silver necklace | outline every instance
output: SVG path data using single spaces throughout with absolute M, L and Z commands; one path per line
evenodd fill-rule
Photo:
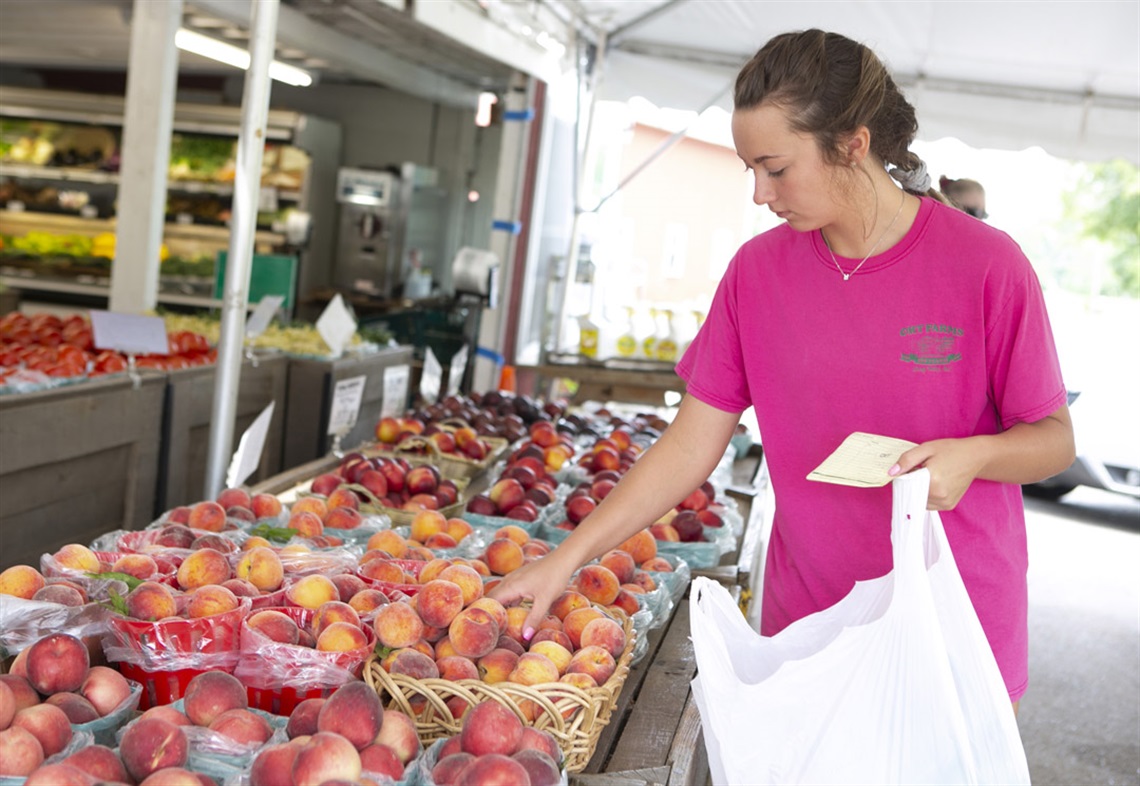
M 849 272 L 845 272 L 839 264 L 822 229 L 820 230 L 822 238 L 837 269 L 843 277 L 843 281 L 848 281 L 852 275 L 858 271 L 863 265 L 874 253 L 893 226 L 901 212 L 902 208 L 905 203 L 906 192 L 902 192 L 902 199 L 896 213 L 884 231 L 868 253 L 858 264 L 854 269 Z

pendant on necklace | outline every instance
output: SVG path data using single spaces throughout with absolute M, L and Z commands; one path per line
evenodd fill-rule
M 851 273 L 844 273 L 843 276 L 843 280 L 847 282 L 850 278 Z

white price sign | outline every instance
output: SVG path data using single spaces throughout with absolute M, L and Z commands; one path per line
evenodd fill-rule
M 92 310 L 90 314 L 93 334 L 93 343 L 96 348 L 117 351 L 127 355 L 140 354 L 156 354 L 165 355 L 169 353 L 167 335 L 164 321 L 159 317 Z
M 356 322 L 343 300 L 340 294 L 336 294 L 316 322 L 315 326 L 322 338 L 329 347 L 333 357 L 340 357 L 348 343 L 356 332 Z
M 383 374 L 383 394 L 380 417 L 399 416 L 406 406 L 410 374 L 410 367 L 405 365 L 385 367 Z
M 269 325 L 273 317 L 284 302 L 284 297 L 277 295 L 266 295 L 261 299 L 253 312 L 247 320 L 245 334 L 248 339 L 254 339 L 261 335 Z
M 270 402 L 242 435 L 238 447 L 233 456 L 227 472 L 226 485 L 231 488 L 240 486 L 257 468 L 260 462 L 264 446 L 274 409 L 274 402 Z
M 427 346 L 425 354 L 420 384 L 420 394 L 423 399 L 430 404 L 435 403 L 439 398 L 442 380 L 442 367 L 431 348 Z
M 366 380 L 365 375 L 340 380 L 335 386 L 329 419 L 329 426 L 327 431 L 328 435 L 345 434 L 355 425 L 363 397 Z
M 465 373 L 468 357 L 468 349 L 466 343 L 453 355 L 450 364 L 447 389 L 447 395 L 454 395 L 458 393 L 461 384 Z

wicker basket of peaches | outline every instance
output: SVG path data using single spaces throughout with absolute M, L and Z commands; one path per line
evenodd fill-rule
M 488 469 L 506 450 L 510 443 L 506 438 L 479 433 L 462 419 L 454 418 L 426 424 L 413 417 L 400 418 L 389 416 L 379 419 L 376 428 L 377 443 L 374 450 L 384 454 L 423 456 L 439 467 L 445 478 L 470 480 Z
M 414 718 L 423 744 L 459 733 L 463 713 L 470 707 L 490 699 L 508 708 L 526 724 L 549 732 L 561 747 L 568 771 L 581 771 L 590 759 L 629 674 L 636 636 L 631 618 L 617 605 L 609 605 L 620 587 L 616 576 L 602 565 L 584 567 L 552 606 L 549 614 L 528 643 L 521 632 L 528 610 L 521 606 L 506 608 L 483 593 L 501 576 L 544 553 L 550 545 L 530 538 L 520 527 L 508 527 L 476 559 L 439 559 L 426 563 L 418 573 L 419 588 L 411 597 L 379 607 L 373 623 L 379 648 L 365 663 L 363 678 L 379 693 L 386 709 L 396 709 Z

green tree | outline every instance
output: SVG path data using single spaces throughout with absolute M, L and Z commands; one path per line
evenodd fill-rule
M 1074 188 L 1065 195 L 1065 216 L 1076 220 L 1083 236 L 1100 241 L 1111 249 L 1109 260 L 1111 278 L 1102 285 L 1102 294 L 1140 298 L 1140 168 L 1126 161 L 1118 159 L 1110 162 L 1087 165 Z

